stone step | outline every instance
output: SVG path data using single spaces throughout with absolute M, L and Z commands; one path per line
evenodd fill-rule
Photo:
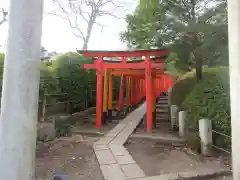
M 168 109 L 166 108 L 162 109 L 164 108 L 158 108 L 157 107 L 156 112 L 164 112 L 162 113 L 167 112 L 168 114 Z
M 168 104 L 168 101 L 162 101 L 158 100 L 157 103 L 158 104 Z
M 161 121 L 169 121 L 169 120 L 168 116 L 167 118 L 156 118 L 156 122 Z
M 165 113 L 166 114 L 156 114 L 156 117 L 159 118 L 165 117 L 169 117 L 169 114 Z
M 164 108 L 168 109 L 168 104 L 156 104 L 156 107 L 159 108 Z

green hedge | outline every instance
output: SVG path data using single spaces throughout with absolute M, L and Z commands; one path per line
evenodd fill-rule
M 83 64 L 92 63 L 91 59 L 88 58 L 80 55 L 80 54 L 72 52 L 68 52 L 58 57 L 57 58 L 55 62 L 53 64 L 53 68 L 55 73 L 58 80 L 58 87 L 61 93 L 64 93 L 68 95 L 68 99 L 71 103 L 71 109 L 72 113 L 77 112 L 83 110 L 87 108 L 89 104 L 93 104 L 92 101 L 95 101 L 95 96 L 92 95 L 91 91 L 95 88 L 95 84 L 96 74 L 92 72 L 87 71 L 83 68 Z
M 180 78 L 178 80 L 175 84 L 173 88 L 172 87 L 172 92 L 170 98 L 171 104 L 176 105 L 179 107 L 186 97 L 192 90 L 196 84 L 197 83 L 195 75 L 195 72 L 188 72 Z
M 188 126 L 194 130 L 198 130 L 198 120 L 203 118 L 207 118 L 212 120 L 213 130 L 229 135 L 231 134 L 231 128 L 230 105 L 229 85 L 228 72 L 228 68 L 224 67 L 219 67 L 217 68 L 205 68 L 203 72 L 203 80 L 197 83 L 193 80 L 196 76 L 188 76 L 184 77 L 184 81 L 180 80 L 177 84 L 179 85 L 174 87 L 174 92 L 173 96 L 175 97 L 174 102 L 177 102 L 179 107 L 187 111 L 187 122 Z M 215 144 L 219 146 L 228 146 L 231 139 L 215 134 L 213 134 L 213 139 Z M 185 98 L 181 97 L 182 93 L 183 91 Z M 192 87 L 190 89 L 186 90 L 188 87 Z M 183 88 L 184 90 L 177 88 Z

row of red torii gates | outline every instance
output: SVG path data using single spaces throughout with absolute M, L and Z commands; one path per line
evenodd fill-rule
M 155 50 L 147 50 L 125 51 L 77 51 L 82 55 L 95 58 L 92 64 L 85 64 L 84 69 L 96 69 L 97 82 L 96 117 L 96 128 L 100 128 L 106 122 L 108 118 L 110 119 L 112 115 L 113 105 L 113 80 L 114 76 L 119 76 L 121 77 L 117 109 L 119 112 L 123 110 L 124 106 L 124 90 L 126 89 L 126 108 L 139 104 L 142 100 L 146 98 L 147 111 L 146 116 L 147 121 L 146 124 L 147 130 L 151 131 L 153 127 L 153 121 L 155 120 L 156 110 L 156 101 L 162 92 L 167 93 L 169 88 L 173 86 L 176 78 L 172 77 L 164 73 L 164 61 L 169 53 L 169 50 L 163 49 L 159 49 Z M 117 56 L 121 60 L 104 60 L 104 58 L 116 58 Z M 131 61 L 129 58 L 139 58 L 140 60 Z M 124 85 L 124 80 L 126 80 L 126 87 Z

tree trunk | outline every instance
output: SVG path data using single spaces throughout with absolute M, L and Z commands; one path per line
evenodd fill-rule
M 202 79 L 202 58 L 199 58 L 199 56 L 196 60 L 196 77 L 198 81 L 201 81 Z

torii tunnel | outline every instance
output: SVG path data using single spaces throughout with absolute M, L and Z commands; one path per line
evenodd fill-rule
M 124 99 L 126 99 L 126 108 L 139 104 L 142 100 L 146 98 L 146 108 L 147 106 L 146 115 L 146 127 L 148 131 L 151 131 L 156 114 L 156 100 L 163 92 L 167 93 L 169 88 L 173 86 L 175 78 L 164 73 L 164 59 L 169 55 L 169 50 L 163 49 L 159 49 L 155 50 L 147 50 L 125 51 L 77 51 L 82 55 L 95 58 L 92 64 L 85 64 L 84 69 L 96 69 L 97 82 L 96 117 L 96 128 L 101 128 L 104 123 L 109 119 L 111 119 L 113 107 L 113 78 L 117 76 L 121 77 L 119 93 L 117 104 L 117 109 L 120 113 L 124 108 Z M 120 60 L 104 60 L 104 58 L 120 58 Z M 131 60 L 128 58 L 138 58 L 141 60 Z M 126 89 L 126 97 L 123 96 Z M 126 81 L 126 84 L 123 82 Z

